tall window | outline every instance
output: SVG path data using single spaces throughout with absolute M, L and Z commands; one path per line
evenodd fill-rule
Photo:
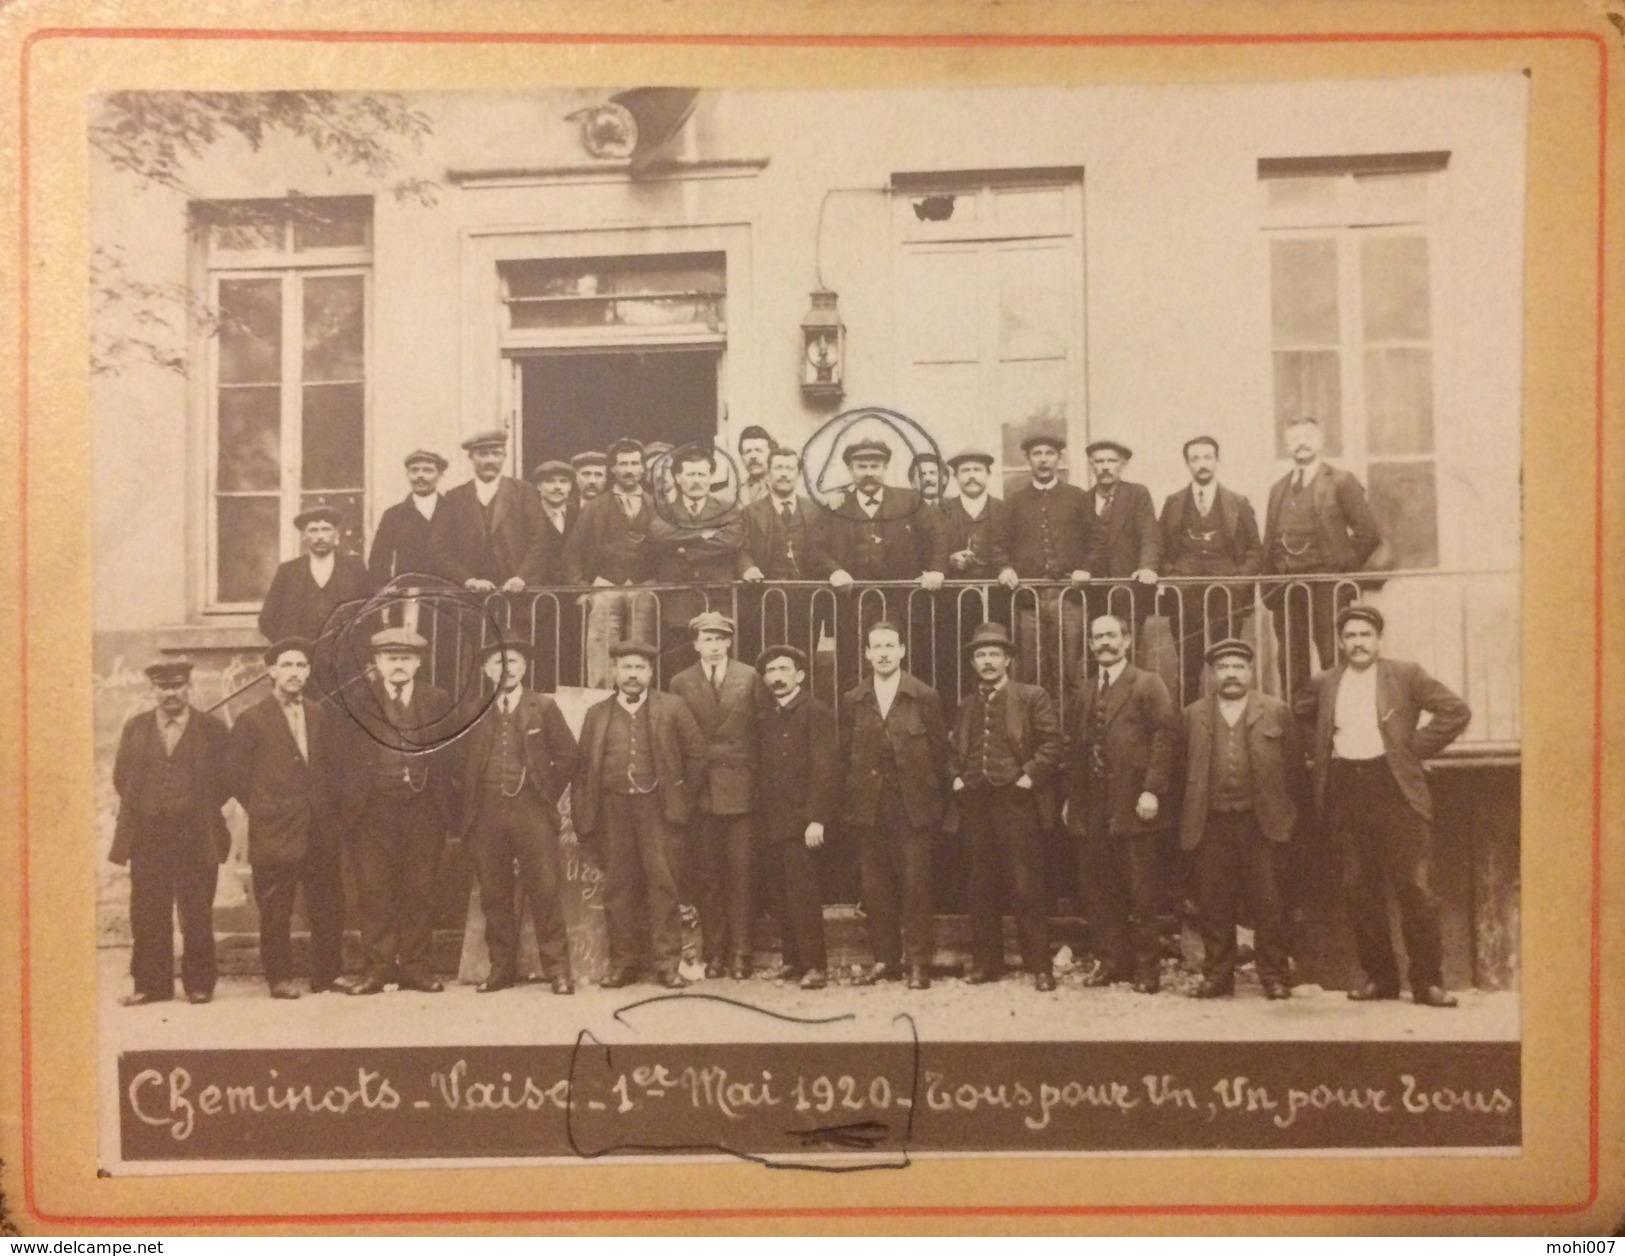
M 300 551 L 292 520 L 317 503 L 334 506 L 341 515 L 341 546 L 359 556 L 363 546 L 366 386 L 371 239 L 370 198 L 300 198 L 286 201 L 211 203 L 196 206 L 195 218 L 206 249 L 209 300 L 216 330 L 208 345 L 210 468 L 207 606 L 217 610 L 251 609 L 261 601 L 278 563 Z
M 1326 455 L 1362 475 L 1375 516 L 1400 568 L 1436 567 L 1439 557 L 1434 422 L 1434 219 L 1442 194 L 1446 152 L 1389 156 L 1262 160 L 1258 167 L 1269 247 L 1274 401 L 1278 457 L 1284 458 L 1283 425 L 1300 415 L 1318 419 L 1324 432 Z

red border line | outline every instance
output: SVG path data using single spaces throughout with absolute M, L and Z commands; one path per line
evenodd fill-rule
M 31 31 L 22 42 L 19 79 L 19 442 L 18 481 L 20 564 L 18 605 L 24 643 L 28 624 L 28 419 L 30 406 L 29 333 L 31 198 L 29 117 L 31 53 L 36 43 L 57 39 L 162 40 L 416 44 L 520 44 L 760 48 L 1169 47 L 1530 41 L 1591 42 L 1598 51 L 1598 200 L 1595 386 L 1594 599 L 1594 721 L 1590 994 L 1588 1194 L 1575 1204 L 1439 1205 L 1258 1204 L 978 1206 L 603 1210 L 560 1211 L 104 1216 L 45 1214 L 38 1205 L 34 1173 L 31 1017 L 28 772 L 29 661 L 26 643 L 20 653 L 20 711 L 21 857 L 20 862 L 22 1131 L 24 1198 L 29 1213 L 47 1223 L 84 1226 L 251 1226 L 464 1223 L 794 1219 L 804 1218 L 1160 1216 L 1560 1216 L 1585 1211 L 1599 1196 L 1602 889 L 1604 610 L 1605 437 L 1604 420 L 1608 51 L 1604 38 L 1592 32 L 1551 30 L 1214 34 L 1006 35 L 750 35 L 504 32 L 52 27 Z

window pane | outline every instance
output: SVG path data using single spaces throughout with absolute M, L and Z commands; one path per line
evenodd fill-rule
M 1406 569 L 1435 567 L 1438 563 L 1438 534 L 1435 471 L 1432 462 L 1374 463 L 1368 466 L 1370 502 L 1382 535 L 1392 547 L 1397 566 Z
M 1354 213 L 1357 218 L 1385 217 L 1390 221 L 1399 218 L 1414 220 L 1425 215 L 1431 174 L 1426 173 L 1385 173 L 1354 176 L 1355 207 Z
M 214 250 L 224 252 L 261 251 L 281 251 L 284 246 L 283 236 L 284 228 L 280 221 L 244 221 L 215 224 L 212 228 L 211 246 Z
M 1360 249 L 1365 338 L 1369 340 L 1428 339 L 1430 325 L 1427 241 L 1422 237 L 1394 236 L 1369 236 L 1362 240 Z
M 340 513 L 339 536 L 339 547 L 342 551 L 359 557 L 363 556 L 362 508 L 363 496 L 360 491 L 344 493 L 306 493 L 301 495 L 300 504 L 301 511 L 320 505 L 331 506 Z
M 219 283 L 219 383 L 277 382 L 281 375 L 281 280 L 276 278 L 225 279 Z
M 1293 420 L 1306 417 L 1318 420 L 1324 435 L 1324 453 L 1335 457 L 1341 454 L 1341 384 L 1338 352 L 1329 350 L 1279 351 L 1273 353 L 1276 444 L 1276 456 L 1283 459 L 1289 456 L 1284 444 L 1284 425 Z
M 350 381 L 363 379 L 364 341 L 364 278 L 360 275 L 309 277 L 304 282 L 304 344 L 303 374 L 306 382 L 339 380 Z
M 1336 242 L 1330 239 L 1276 239 L 1271 241 L 1271 283 L 1273 342 L 1276 346 L 1336 345 L 1339 334 Z
M 1266 180 L 1267 205 L 1276 209 L 1329 209 L 1337 204 L 1339 176 L 1270 178 Z
M 341 247 L 364 247 L 369 243 L 370 227 L 370 202 L 296 201 L 292 203 L 290 211 L 294 226 L 294 247 L 296 251 Z
M 280 387 L 259 385 L 221 388 L 218 395 L 218 449 L 217 488 L 222 491 L 277 490 L 280 478 Z
M 1002 361 L 1066 358 L 1069 324 L 1066 294 L 1066 249 L 1060 243 L 1000 248 L 995 255 L 998 274 L 999 329 L 999 356 Z
M 223 602 L 256 602 L 263 599 L 279 561 L 280 510 L 278 497 L 255 496 L 251 497 L 221 497 L 217 499 L 217 600 Z
M 1364 353 L 1368 452 L 1372 455 L 1426 454 L 1433 451 L 1433 404 L 1430 351 L 1426 349 L 1386 348 L 1368 350 Z
M 364 386 L 360 384 L 306 385 L 303 390 L 302 457 L 302 486 L 309 490 L 354 488 L 362 484 L 364 444 Z

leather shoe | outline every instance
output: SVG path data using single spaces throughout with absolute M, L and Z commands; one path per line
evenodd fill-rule
M 1350 1000 L 1358 1002 L 1396 999 L 1400 996 L 1397 988 L 1381 986 L 1374 982 L 1367 982 L 1360 986 L 1349 990 L 1346 995 Z
M 551 980 L 551 990 L 558 995 L 573 995 L 575 991 L 575 985 L 569 973 L 554 976 Z
M 1054 992 L 1056 988 L 1056 980 L 1051 972 L 1040 972 L 1034 975 L 1034 987 L 1037 992 Z
M 370 977 L 351 983 L 348 987 L 347 994 L 354 996 L 364 996 L 382 993 L 385 989 L 385 982 L 377 978 Z
M 921 990 L 928 989 L 931 983 L 925 967 L 918 965 L 914 965 L 909 967 L 906 985 L 908 990 Z
M 626 970 L 616 970 L 606 975 L 598 983 L 601 988 L 617 989 L 631 985 L 635 978 L 635 974 Z
M 732 964 L 729 973 L 730 980 L 743 981 L 749 979 L 751 972 L 750 964 L 743 961 L 737 961 Z
M 815 990 L 827 988 L 828 980 L 826 975 L 822 970 L 812 969 L 803 974 L 799 983 L 800 988 L 806 990 Z
M 718 979 L 723 978 L 726 974 L 726 968 L 720 959 L 706 962 L 705 969 L 705 977 L 708 979 Z
M 1270 1000 L 1284 1000 L 1291 998 L 1291 989 L 1283 982 L 1275 980 L 1267 980 L 1262 983 L 1265 996 Z
M 656 983 L 665 988 L 677 990 L 686 988 L 689 984 L 688 980 L 681 975 L 677 970 L 670 970 L 657 975 Z
M 122 1006 L 131 1007 L 142 1006 L 153 1003 L 168 1001 L 171 996 L 156 995 L 138 991 L 121 997 L 119 1001 Z
M 1200 999 L 1212 999 L 1231 996 L 1235 993 L 1233 983 L 1216 981 L 1204 978 L 1193 993 L 1193 997 Z
M 897 976 L 895 969 L 885 963 L 876 963 L 864 970 L 853 979 L 853 986 L 868 986 L 883 981 L 895 980 Z
M 428 993 L 438 993 L 444 990 L 443 983 L 433 978 L 420 979 L 403 977 L 398 981 L 399 989 L 403 991 L 414 991 Z
M 1139 994 L 1154 995 L 1159 992 L 1160 982 L 1156 979 L 1138 979 L 1133 984 L 1134 992 Z
M 1418 991 L 1413 991 L 1414 1002 L 1419 1005 L 1441 1008 L 1453 1008 L 1458 1006 L 1458 999 L 1439 986 L 1428 986 Z
M 476 993 L 487 993 L 498 992 L 512 987 L 516 984 L 512 977 L 504 977 L 490 976 L 476 986 Z
M 212 991 L 193 990 L 186 993 L 186 999 L 191 1004 L 198 1005 L 210 1003 L 212 999 Z
M 1104 987 L 1114 984 L 1123 979 L 1115 968 L 1103 964 L 1099 964 L 1082 978 L 1082 984 L 1087 988 L 1095 988 Z
M 274 999 L 284 999 L 291 1000 L 300 998 L 300 991 L 289 981 L 279 981 L 271 985 L 270 996 Z

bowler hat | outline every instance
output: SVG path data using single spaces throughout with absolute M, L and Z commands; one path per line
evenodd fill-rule
M 755 666 L 758 672 L 763 671 L 768 664 L 779 658 L 789 658 L 798 670 L 805 671 L 810 670 L 806 654 L 796 647 L 786 644 L 778 644 L 767 647 L 758 655 Z
M 496 446 L 506 446 L 508 439 L 507 430 L 500 428 L 479 431 L 461 442 L 461 447 L 465 450 L 471 452 L 480 448 Z
M 1086 455 L 1091 456 L 1098 452 L 1105 451 L 1116 452 L 1125 462 L 1133 457 L 1133 452 L 1130 448 L 1120 442 L 1109 439 L 1103 439 L 1089 443 L 1085 449 Z
M 723 633 L 733 636 L 737 630 L 732 619 L 718 611 L 706 611 L 692 618 L 688 625 L 691 634 L 696 636 L 703 631 L 709 631 Z
M 340 515 L 336 508 L 326 505 L 319 505 L 306 510 L 295 516 L 293 522 L 295 529 L 301 531 L 308 525 L 315 522 L 326 522 L 337 527 L 340 522 Z
M 1384 630 L 1385 622 L 1380 610 L 1368 603 L 1357 602 L 1351 604 L 1338 613 L 1335 622 L 1337 630 L 1340 634 L 1346 623 L 1352 620 L 1362 620 L 1371 624 L 1380 635 Z
M 190 661 L 182 660 L 153 662 L 144 669 L 145 674 L 152 683 L 160 685 L 170 685 L 183 684 L 189 681 L 194 666 Z
M 306 638 L 294 636 L 282 639 L 268 646 L 262 653 L 262 660 L 267 667 L 274 665 L 284 652 L 297 651 L 303 654 L 308 664 L 314 658 L 314 644 Z
M 427 649 L 428 643 L 422 636 L 412 629 L 402 626 L 396 626 L 383 629 L 373 634 L 370 643 L 374 651 L 403 650 L 422 652 Z
M 658 651 L 656 647 L 645 641 L 639 640 L 623 640 L 612 643 L 609 648 L 609 655 L 613 659 L 634 655 L 642 657 L 652 662 L 658 658 Z
M 499 636 L 485 643 L 480 650 L 482 660 L 498 650 L 517 653 L 528 658 L 534 649 L 534 645 L 530 640 L 510 627 L 502 631 Z
M 999 646 L 1012 656 L 1015 652 L 1015 646 L 1008 631 L 1003 624 L 990 621 L 977 626 L 966 645 L 967 652 L 972 652 L 982 646 Z
M 447 459 L 435 452 L 420 448 L 413 451 L 404 458 L 404 465 L 409 468 L 415 463 L 426 462 L 434 464 L 443 473 L 449 465 Z
M 1208 647 L 1204 656 L 1206 663 L 1213 664 L 1223 657 L 1240 656 L 1251 662 L 1255 656 L 1254 648 L 1245 640 L 1235 637 L 1222 639 Z
M 849 466 L 858 458 L 863 456 L 878 457 L 889 464 L 893 452 L 889 444 L 877 438 L 870 438 L 856 441 L 846 447 L 842 454 L 843 461 Z

